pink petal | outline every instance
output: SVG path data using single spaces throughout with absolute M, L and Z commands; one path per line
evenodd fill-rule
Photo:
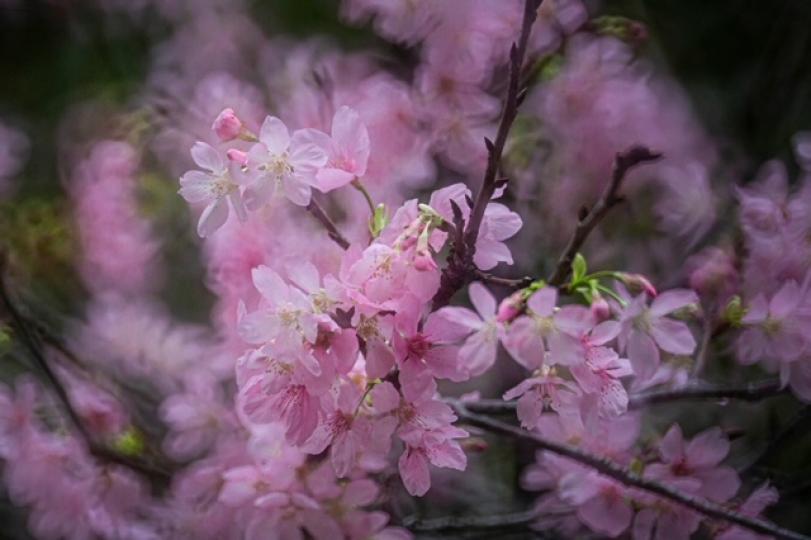
M 528 307 L 535 313 L 543 317 L 547 317 L 552 315 L 557 302 L 557 288 L 547 286 L 533 294 L 528 301 Z
M 493 338 L 487 335 L 487 330 L 473 333 L 465 342 L 459 352 L 459 357 L 462 363 L 463 367 L 469 370 L 471 376 L 479 376 L 492 366 L 496 359 L 497 347 L 497 341 Z
M 678 424 L 674 424 L 662 439 L 659 444 L 659 453 L 663 460 L 668 463 L 676 463 L 682 460 L 685 455 L 685 448 L 684 441 L 681 429 Z
M 665 318 L 661 318 L 652 322 L 650 331 L 651 335 L 661 349 L 673 354 L 682 355 L 687 355 L 692 354 L 696 346 L 696 342 L 688 326 L 683 322 Z
M 355 176 L 354 174 L 337 168 L 323 168 L 318 171 L 316 175 L 316 187 L 322 192 L 326 193 L 332 190 L 345 186 L 354 180 Z
M 654 375 L 660 363 L 659 351 L 653 339 L 646 334 L 638 330 L 634 329 L 630 334 L 627 347 L 627 355 L 633 366 L 634 372 L 640 380 L 645 381 Z
M 376 413 L 381 414 L 387 413 L 399 407 L 400 403 L 400 395 L 392 383 L 388 382 L 384 382 L 375 386 L 370 393 L 373 407 Z
M 651 305 L 650 310 L 651 315 L 655 317 L 660 317 L 670 313 L 689 305 L 698 303 L 698 297 L 694 291 L 686 289 L 678 289 L 663 292 L 656 297 Z
M 201 214 L 198 224 L 197 230 L 198 234 L 201 238 L 205 238 L 209 236 L 225 224 L 228 217 L 228 204 L 225 198 L 219 198 L 208 205 Z
M 416 496 L 422 496 L 427 492 L 430 487 L 430 474 L 428 468 L 428 463 L 424 455 L 420 450 L 406 449 L 400 457 L 398 465 L 401 478 L 409 494 Z
M 687 460 L 691 467 L 697 468 L 714 466 L 721 462 L 728 454 L 730 445 L 728 440 L 719 427 L 715 427 L 698 434 L 688 445 L 686 451 Z
M 485 286 L 478 282 L 473 282 L 469 287 L 468 292 L 472 303 L 483 320 L 491 319 L 496 314 L 496 301 L 492 294 L 487 289 Z
M 194 161 L 197 165 L 212 172 L 218 174 L 225 171 L 225 165 L 221 155 L 211 146 L 204 142 L 198 141 L 191 147 L 191 154 Z
M 290 137 L 289 132 L 285 124 L 277 117 L 267 116 L 260 129 L 259 139 L 272 154 L 280 154 L 287 150 L 290 142 Z

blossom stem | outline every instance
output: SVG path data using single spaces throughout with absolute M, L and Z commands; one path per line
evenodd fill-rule
M 306 208 L 325 228 L 330 238 L 344 250 L 349 249 L 350 243 L 340 232 L 337 227 L 313 196 Z
M 570 273 L 573 260 L 591 232 L 612 208 L 624 200 L 619 194 L 619 189 L 628 172 L 638 165 L 658 160 L 662 155 L 642 146 L 634 146 L 629 149 L 619 153 L 615 157 L 610 183 L 596 203 L 579 219 L 574 232 L 562 254 L 553 273 L 548 280 L 549 284 L 555 286 L 562 285 Z
M 571 460 L 590 468 L 625 485 L 650 493 L 694 511 L 714 520 L 730 523 L 757 533 L 788 540 L 810 540 L 807 536 L 785 529 L 767 521 L 743 515 L 708 500 L 687 494 L 659 482 L 644 478 L 605 458 L 587 452 L 576 447 L 551 441 L 539 435 L 486 416 L 470 412 L 464 402 L 454 400 L 451 404 L 462 422 L 493 432 L 529 441 L 540 448 Z
M 518 41 L 512 45 L 510 52 L 509 78 L 507 91 L 495 140 L 485 139 L 488 152 L 487 164 L 482 183 L 471 209 L 470 215 L 461 242 L 455 242 L 446 267 L 442 274 L 439 289 L 434 297 L 433 304 L 434 310 L 447 304 L 453 295 L 475 276 L 475 266 L 473 262 L 479 232 L 486 208 L 499 184 L 498 174 L 500 170 L 503 151 L 511 128 L 525 94 L 525 88 L 521 84 L 521 77 L 531 28 L 537 17 L 537 12 L 542 0 L 525 0 L 521 29 Z
M 368 191 L 362 183 L 357 178 L 351 182 L 351 185 L 362 194 L 372 215 L 376 214 L 375 213 L 375 205 Z

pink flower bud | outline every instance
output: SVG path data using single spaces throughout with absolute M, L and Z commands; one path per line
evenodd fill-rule
M 658 293 L 656 289 L 650 281 L 644 276 L 640 274 L 622 273 L 621 276 L 622 281 L 633 291 L 643 291 L 652 297 L 656 297 Z
M 242 166 L 247 165 L 247 159 L 248 157 L 246 152 L 235 149 L 229 149 L 226 153 L 228 159 Z
M 414 267 L 419 271 L 427 271 L 436 270 L 437 268 L 436 262 L 434 260 L 428 253 L 418 253 L 414 260 Z
M 592 314 L 598 323 L 606 320 L 611 316 L 611 310 L 609 305 L 607 301 L 601 295 L 596 295 L 594 298 L 590 307 Z
M 502 301 L 499 306 L 497 312 L 497 322 L 508 322 L 514 319 L 523 311 L 524 302 L 522 295 L 522 291 L 517 291 Z
M 221 141 L 229 141 L 238 137 L 242 129 L 242 122 L 231 108 L 226 108 L 219 114 L 212 125 L 212 129 Z

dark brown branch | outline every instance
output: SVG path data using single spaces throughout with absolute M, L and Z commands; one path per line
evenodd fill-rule
M 330 238 L 344 250 L 349 249 L 350 243 L 340 232 L 337 227 L 317 201 L 313 197 L 306 208 L 325 228 Z
M 490 284 L 502 286 L 515 289 L 521 289 L 529 286 L 534 281 L 533 278 L 528 276 L 516 279 L 500 277 L 478 270 L 477 269 L 476 274 L 477 279 Z
M 453 295 L 475 276 L 476 269 L 473 261 L 479 232 L 486 208 L 500 183 L 499 174 L 503 152 L 512 125 L 517 115 L 518 108 L 526 94 L 526 89 L 521 84 L 522 71 L 532 25 L 537 17 L 537 12 L 542 0 L 525 0 L 520 36 L 517 42 L 512 45 L 510 52 L 508 87 L 495 140 L 484 139 L 488 152 L 488 159 L 481 186 L 472 205 L 470 215 L 461 240 L 453 241 L 447 267 L 443 270 L 439 289 L 433 299 L 434 310 L 447 304 Z
M 117 452 L 98 441 L 86 427 L 81 417 L 75 409 L 64 385 L 45 357 L 40 339 L 13 302 L 6 287 L 4 271 L 4 261 L 0 260 L 0 300 L 24 346 L 31 356 L 37 369 L 43 376 L 61 404 L 69 420 L 85 443 L 89 453 L 100 460 L 125 466 L 165 485 L 170 481 L 171 475 L 167 468 L 155 463 L 149 463 Z
M 755 402 L 788 392 L 781 387 L 778 381 L 764 381 L 740 387 L 732 387 L 712 385 L 700 385 L 674 390 L 655 391 L 643 392 L 631 395 L 629 401 L 629 409 L 636 409 L 649 405 L 667 403 L 677 401 L 704 400 L 736 400 L 750 402 Z M 484 414 L 510 414 L 516 411 L 516 402 L 493 399 L 483 399 L 464 403 L 465 407 L 472 412 Z
M 629 171 L 638 165 L 658 160 L 662 155 L 642 146 L 635 146 L 616 155 L 613 167 L 611 181 L 598 201 L 578 222 L 575 230 L 557 264 L 555 270 L 548 280 L 549 284 L 559 287 L 566 280 L 571 270 L 572 262 L 591 232 L 612 208 L 623 200 L 619 193 L 623 181 Z
M 761 519 L 746 516 L 704 499 L 687 494 L 655 481 L 644 478 L 608 460 L 575 447 L 551 441 L 539 435 L 486 416 L 473 413 L 468 410 L 463 402 L 457 401 L 451 403 L 460 419 L 465 423 L 493 432 L 532 442 L 540 448 L 571 460 L 590 468 L 625 485 L 639 489 L 690 509 L 708 518 L 726 523 L 730 523 L 757 533 L 764 534 L 787 540 L 811 540 L 806 536 L 783 528 Z
M 702 385 L 674 390 L 643 392 L 631 396 L 629 402 L 629 408 L 640 408 L 647 405 L 677 401 L 694 400 L 734 400 L 752 402 L 760 401 L 786 392 L 786 389 L 782 388 L 779 381 L 766 381 L 753 383 L 740 387 L 729 387 L 709 385 Z
M 537 510 L 528 511 L 505 514 L 489 514 L 458 516 L 447 516 L 429 519 L 420 519 L 414 516 L 409 516 L 403 519 L 402 525 L 413 532 L 433 532 L 453 530 L 478 529 L 501 529 L 528 525 L 537 519 L 539 514 Z

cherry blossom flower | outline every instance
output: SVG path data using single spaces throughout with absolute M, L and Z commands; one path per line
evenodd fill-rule
M 358 112 L 347 106 L 341 106 L 336 112 L 332 120 L 331 137 L 315 130 L 309 130 L 308 134 L 314 142 L 324 149 L 328 157 L 327 163 L 317 171 L 315 185 L 321 192 L 327 192 L 341 187 L 365 175 L 370 153 L 370 140 L 368 131 Z
M 577 352 L 581 348 L 579 338 L 592 324 L 591 315 L 587 309 L 577 306 L 556 307 L 558 294 L 554 287 L 545 287 L 531 295 L 527 302 L 527 314 L 514 319 L 507 328 L 503 342 L 510 355 L 520 364 L 528 369 L 536 369 L 544 364 L 551 365 L 560 364 L 567 365 L 579 362 Z
M 633 366 L 633 370 L 637 377 L 643 380 L 650 378 L 656 371 L 660 363 L 659 349 L 674 355 L 691 355 L 697 344 L 688 326 L 683 322 L 675 320 L 666 316 L 680 309 L 698 303 L 698 296 L 691 290 L 671 290 L 659 294 L 648 308 L 645 293 L 632 298 L 620 314 L 621 331 L 618 336 L 621 350 L 625 350 Z
M 304 131 L 296 131 L 291 135 L 286 125 L 279 118 L 268 116 L 260 128 L 258 143 L 253 146 L 248 153 L 247 162 L 248 175 L 250 182 L 245 192 L 246 205 L 250 210 L 255 210 L 265 205 L 280 188 L 287 200 L 304 207 L 310 202 L 311 189 L 318 169 L 326 164 L 327 156 L 321 148 L 310 142 Z
M 659 452 L 663 463 L 648 465 L 645 470 L 645 477 L 669 481 L 683 489 L 696 492 L 714 501 L 723 502 L 735 495 L 741 483 L 734 469 L 720 464 L 729 452 L 729 442 L 718 427 L 700 433 L 687 444 L 678 425 L 673 425 L 661 441 L 659 447 Z
M 214 148 L 203 142 L 196 142 L 191 151 L 195 163 L 206 171 L 189 171 L 180 178 L 181 187 L 179 191 L 180 195 L 190 203 L 206 202 L 206 206 L 200 217 L 197 230 L 199 235 L 204 238 L 210 235 L 226 223 L 229 212 L 229 203 L 240 220 L 245 221 L 246 215 L 239 184 L 235 181 L 222 157 Z
M 479 376 L 492 366 L 496 358 L 498 342 L 502 329 L 496 318 L 497 306 L 495 299 L 489 291 L 480 283 L 475 282 L 470 285 L 468 290 L 472 304 L 475 308 L 476 312 L 466 308 L 456 307 L 444 307 L 437 311 L 435 317 L 448 323 L 466 328 L 469 334 L 458 353 L 465 369 L 473 376 Z

